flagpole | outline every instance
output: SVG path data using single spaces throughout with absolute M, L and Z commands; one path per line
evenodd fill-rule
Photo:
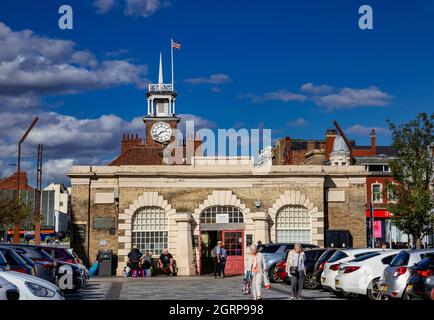
M 173 51 L 173 40 L 171 37 L 171 65 L 172 81 L 172 90 L 175 91 L 174 88 L 174 68 Z

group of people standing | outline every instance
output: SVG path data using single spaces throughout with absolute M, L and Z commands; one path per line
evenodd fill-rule
M 250 245 L 250 255 L 248 255 L 245 265 L 244 277 L 244 281 L 249 283 L 249 287 L 252 295 L 253 300 L 261 300 L 262 283 L 264 282 L 265 289 L 270 289 L 270 284 L 266 267 L 266 262 L 262 253 L 258 251 L 258 247 L 255 245 Z M 303 287 L 304 279 L 306 270 L 304 265 L 306 258 L 300 243 L 294 245 L 294 249 L 289 252 L 286 263 L 286 271 L 291 280 L 290 299 L 301 299 L 301 295 Z
M 130 276 L 135 277 L 150 277 L 152 273 L 153 263 L 152 255 L 147 249 L 144 255 L 137 247 L 133 247 L 133 248 L 128 254 L 128 271 L 126 268 L 124 271 L 124 276 L 126 277 Z M 159 268 L 166 274 L 170 276 L 175 275 L 175 262 L 173 256 L 169 253 L 167 249 L 164 249 L 162 254 L 160 255 L 158 263 Z

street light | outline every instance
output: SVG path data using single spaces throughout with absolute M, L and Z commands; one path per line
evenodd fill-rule
M 20 203 L 20 179 L 21 171 L 20 173 L 21 163 L 21 145 L 35 125 L 39 118 L 37 117 L 36 116 L 22 137 L 19 141 L 18 146 L 18 151 L 17 172 L 17 187 L 18 203 Z M 15 223 L 13 229 L 13 243 L 19 243 L 20 241 L 19 236 L 20 238 L 19 231 L 19 224 Z

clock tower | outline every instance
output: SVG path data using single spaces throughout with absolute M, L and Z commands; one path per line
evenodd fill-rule
M 173 84 L 164 84 L 163 77 L 162 56 L 160 52 L 159 73 L 158 84 L 149 84 L 147 93 L 146 94 L 148 107 L 147 110 L 147 116 L 143 119 L 146 126 L 146 146 L 151 147 L 162 147 L 174 140 L 174 132 L 180 119 L 175 114 L 175 102 L 177 95 L 173 88 Z

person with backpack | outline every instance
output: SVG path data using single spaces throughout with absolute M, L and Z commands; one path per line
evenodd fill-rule
M 291 277 L 291 295 L 290 299 L 301 299 L 301 295 L 303 287 L 305 274 L 306 273 L 305 264 L 306 257 L 304 252 L 302 251 L 302 247 L 300 243 L 296 243 L 293 250 L 291 250 L 288 254 L 286 265 L 286 270 L 287 274 Z
M 212 249 L 211 254 L 212 259 L 213 258 L 214 264 L 213 275 L 214 273 L 214 278 L 217 278 L 217 274 L 220 278 L 221 276 L 221 248 L 222 242 L 220 241 L 218 241 L 216 246 Z

